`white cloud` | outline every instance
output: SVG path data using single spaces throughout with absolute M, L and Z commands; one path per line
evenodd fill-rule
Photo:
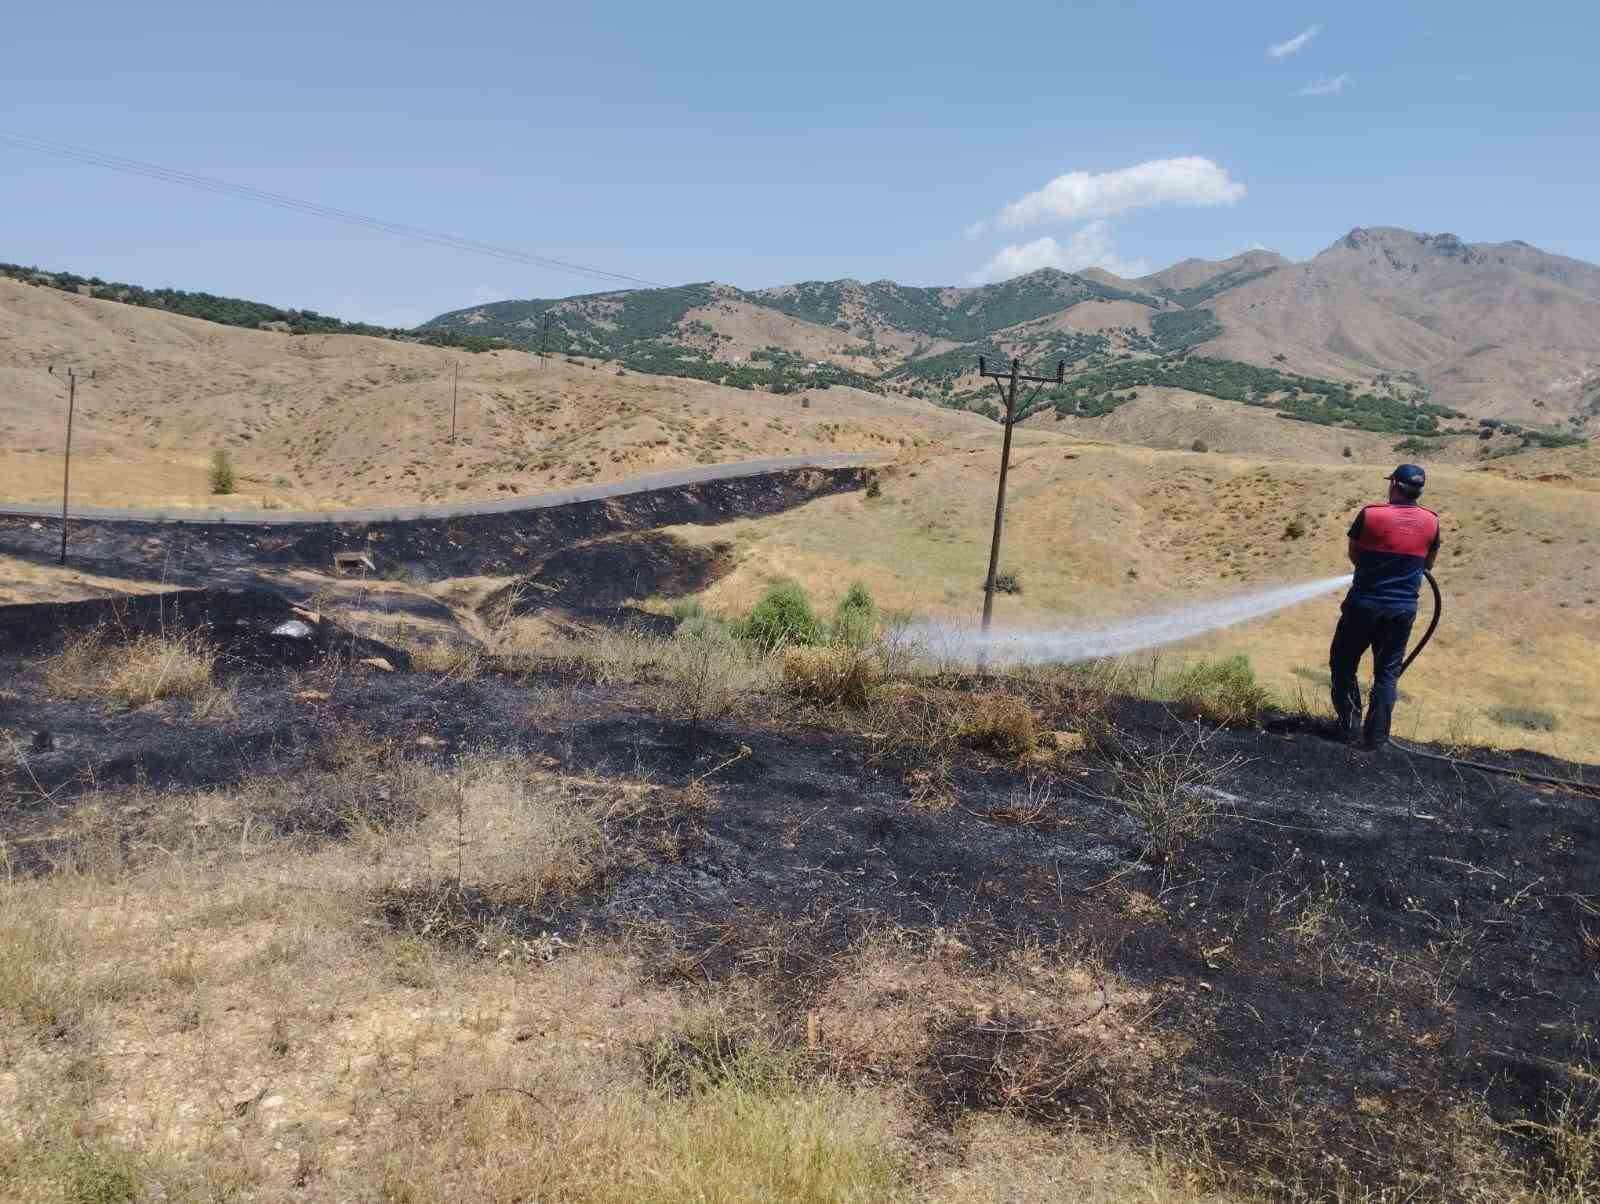
M 1315 24 L 1293 37 L 1283 42 L 1269 46 L 1267 50 L 1268 56 L 1274 59 L 1282 59 L 1300 51 L 1321 32 L 1323 25 Z
M 979 220 L 966 227 L 963 232 L 964 236 L 968 238 L 976 238 L 985 232 L 989 223 L 985 220 Z
M 968 278 L 974 284 L 1001 281 L 1045 268 L 1071 272 L 1097 267 L 1122 277 L 1144 276 L 1151 271 L 1149 264 L 1141 259 L 1126 261 L 1117 256 L 1113 250 L 1109 222 L 1098 220 L 1085 225 L 1063 243 L 1048 235 L 1029 243 L 1006 246 Z
M 1001 227 L 1017 229 L 1051 219 L 1074 220 L 1109 217 L 1134 209 L 1166 204 L 1198 206 L 1232 205 L 1245 196 L 1245 186 L 1232 179 L 1224 168 L 1206 158 L 1191 156 L 1150 161 L 1126 168 L 1098 174 L 1079 171 L 1056 176 L 1043 187 L 1005 206 L 996 219 Z
M 1301 88 L 1296 94 L 1303 97 L 1323 96 L 1342 92 L 1349 78 L 1347 74 L 1342 73 L 1330 78 L 1316 81 Z

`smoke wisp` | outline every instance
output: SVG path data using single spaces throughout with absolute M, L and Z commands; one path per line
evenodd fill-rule
M 1350 584 L 1350 575 L 1346 574 L 1295 585 L 1278 587 L 1092 627 L 1052 628 L 993 628 L 986 639 L 977 629 L 940 629 L 930 625 L 916 629 L 912 634 L 937 653 L 951 659 L 968 660 L 984 652 L 993 661 L 1039 664 L 1069 664 L 1099 657 L 1123 655 L 1243 623 L 1316 598 Z

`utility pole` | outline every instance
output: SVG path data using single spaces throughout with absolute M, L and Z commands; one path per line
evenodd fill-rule
M 996 577 L 999 564 L 1009 463 L 1014 422 L 1031 415 L 1033 403 L 1044 385 L 1064 383 L 1065 360 L 1058 361 L 1056 375 L 1052 378 L 1021 374 L 1019 359 L 1012 358 L 1009 371 L 988 371 L 985 357 L 980 356 L 978 362 L 979 377 L 994 380 L 1005 404 L 1004 431 L 993 532 L 982 619 L 982 632 L 986 635 L 990 629 Z M 1016 405 L 1018 385 L 1025 382 L 1036 386 L 1019 413 Z M 986 651 L 980 648 L 980 666 L 986 659 Z
M 60 558 L 60 564 L 65 566 L 67 557 L 68 525 L 68 505 L 70 474 L 70 461 L 73 421 L 75 409 L 75 394 L 78 375 L 75 368 L 67 368 L 64 373 L 69 383 L 69 409 L 67 423 L 64 456 L 62 517 L 62 536 Z M 51 365 L 48 369 L 49 374 L 55 375 L 55 366 Z M 94 379 L 94 370 L 90 370 L 87 379 Z
M 547 310 L 544 316 L 540 353 L 541 369 L 545 369 L 551 319 L 551 311 Z
M 454 447 L 456 440 L 458 395 L 459 391 L 459 361 L 454 361 L 454 380 L 452 400 L 452 419 L 450 439 L 450 444 Z

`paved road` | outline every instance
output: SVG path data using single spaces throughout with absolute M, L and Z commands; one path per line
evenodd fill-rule
M 300 511 L 224 510 L 177 508 L 161 510 L 69 506 L 69 518 L 156 522 L 224 523 L 250 525 L 279 525 L 312 522 L 369 522 L 457 517 L 534 510 L 707 482 L 741 478 L 794 469 L 855 467 L 874 461 L 873 455 L 839 453 L 766 458 L 668 471 L 540 494 L 491 500 L 379 509 Z M 0 516 L 59 518 L 61 510 L 58 504 L 0 502 Z

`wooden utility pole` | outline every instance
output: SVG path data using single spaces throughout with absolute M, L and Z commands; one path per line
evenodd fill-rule
M 550 329 L 551 317 L 551 311 L 547 310 L 544 316 L 540 354 L 542 370 L 546 365 L 546 359 Z
M 1008 470 L 1014 423 L 1032 414 L 1033 404 L 1044 385 L 1064 383 L 1065 361 L 1058 361 L 1056 375 L 1052 378 L 1023 375 L 1020 370 L 1020 362 L 1013 357 L 1008 371 L 992 372 L 988 371 L 985 357 L 980 356 L 978 361 L 979 377 L 994 380 L 1004 402 L 1004 432 L 990 558 L 986 582 L 981 631 L 986 635 L 990 629 L 996 578 L 998 570 L 1001 546 Z M 1016 403 L 1019 383 L 1026 382 L 1036 386 L 1019 412 Z M 986 659 L 985 651 L 980 649 L 980 663 Z
M 452 419 L 450 439 L 450 443 L 453 447 L 456 441 L 458 396 L 459 392 L 459 361 L 454 361 L 454 380 L 452 400 Z
M 68 525 L 68 504 L 70 477 L 70 460 L 76 385 L 78 378 L 77 369 L 67 368 L 64 373 L 69 383 L 69 404 L 64 455 L 62 521 L 62 537 L 60 557 L 60 564 L 65 566 L 67 555 Z M 86 379 L 94 379 L 94 370 L 90 370 Z M 49 374 L 55 374 L 55 366 L 51 365 L 48 369 Z

